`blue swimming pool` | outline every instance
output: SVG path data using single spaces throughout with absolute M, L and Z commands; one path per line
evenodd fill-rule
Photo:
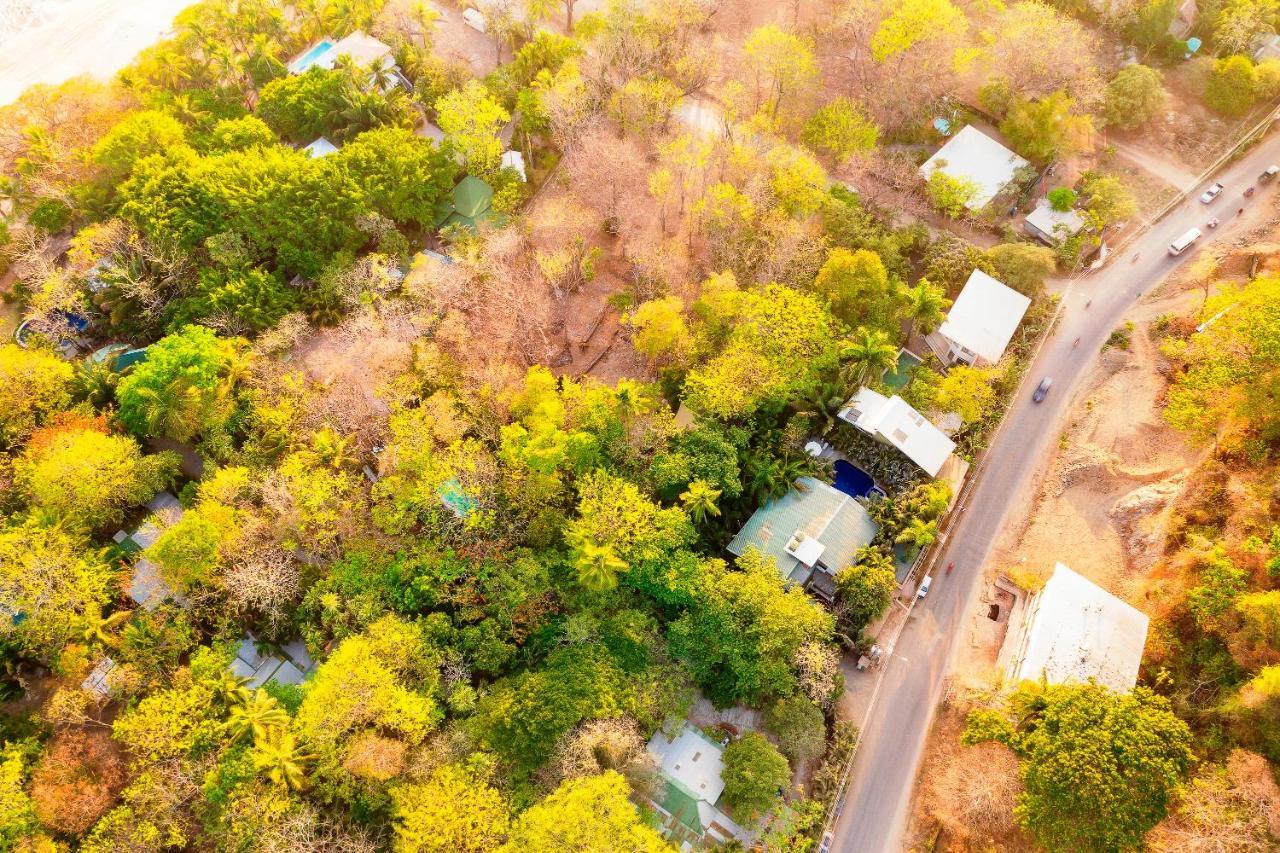
M 874 487 L 873 478 L 861 469 L 846 460 L 841 459 L 834 462 L 834 487 L 838 490 L 854 497 L 863 497 L 869 494 Z
M 302 73 L 309 69 L 317 60 L 331 49 L 334 43 L 328 40 L 321 40 L 292 64 L 292 69 L 294 73 Z

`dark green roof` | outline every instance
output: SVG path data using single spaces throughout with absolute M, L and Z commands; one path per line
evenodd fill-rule
M 668 776 L 666 780 L 666 789 L 662 803 L 662 808 L 669 813 L 684 826 L 698 834 L 702 834 L 705 830 L 699 817 L 698 798 Z
M 473 176 L 466 176 L 453 190 L 453 202 L 455 210 L 461 217 L 474 220 L 490 208 L 493 195 L 493 188 L 480 179 Z

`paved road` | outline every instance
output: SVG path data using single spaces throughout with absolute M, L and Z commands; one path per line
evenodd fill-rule
M 851 853 L 880 853 L 901 849 L 913 785 L 927 735 L 957 639 L 976 603 L 983 566 L 1012 508 L 1025 506 L 1038 467 L 1045 463 L 1076 383 L 1092 362 L 1104 341 L 1142 294 L 1156 285 L 1176 266 L 1194 256 L 1193 249 L 1176 258 L 1167 255 L 1167 245 L 1190 228 L 1199 227 L 1206 235 L 1200 245 L 1238 230 L 1236 209 L 1267 203 L 1279 182 L 1261 188 L 1251 200 L 1240 194 L 1269 163 L 1280 162 L 1280 139 L 1272 135 L 1214 178 L 1227 186 L 1219 199 L 1207 207 L 1196 200 L 1203 187 L 1103 269 L 1080 279 L 1066 291 L 1060 326 L 1033 363 L 986 458 L 978 480 L 937 564 L 955 563 L 952 576 L 935 577 L 929 597 L 917 606 L 884 670 L 877 700 L 869 714 L 842 811 L 833 830 L 833 850 Z M 1031 390 L 1046 374 L 1054 379 L 1047 401 L 1037 406 L 1030 401 Z M 1062 553 L 1044 555 L 1046 564 L 1058 558 L 1070 563 L 1070 543 L 1062 543 Z M 1224 221 L 1215 232 L 1204 227 L 1214 214 Z M 1071 346 L 1076 336 L 1082 339 L 1078 349 Z

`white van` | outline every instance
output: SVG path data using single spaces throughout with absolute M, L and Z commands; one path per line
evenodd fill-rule
M 1176 256 L 1181 254 L 1189 247 L 1197 241 L 1202 235 L 1201 231 L 1197 228 L 1192 228 L 1171 243 L 1168 249 L 1168 253 L 1172 256 Z

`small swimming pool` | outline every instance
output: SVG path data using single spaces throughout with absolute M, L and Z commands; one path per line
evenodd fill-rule
M 886 371 L 882 378 L 886 386 L 895 391 L 899 391 L 909 383 L 916 369 L 923 364 L 923 360 L 908 350 L 902 347 L 899 351 L 895 367 L 892 371 Z
M 294 73 L 302 73 L 309 69 L 317 60 L 331 49 L 334 43 L 328 40 L 321 40 L 292 64 L 292 69 Z
M 861 469 L 846 460 L 840 459 L 834 462 L 834 487 L 838 490 L 854 497 L 865 497 L 875 488 L 873 478 Z

